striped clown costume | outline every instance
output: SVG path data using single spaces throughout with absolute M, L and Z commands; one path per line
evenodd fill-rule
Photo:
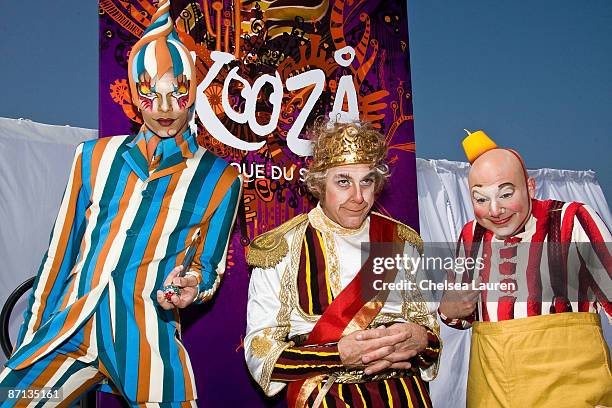
M 14 352 L 0 376 L 0 386 L 4 389 L 59 389 L 60 400 L 6 399 L 0 406 L 68 406 L 87 390 L 98 384 L 123 396 L 131 406 L 195 406 L 197 396 L 190 359 L 182 343 L 178 309 L 162 307 L 157 296 L 171 271 L 183 262 L 188 247 L 195 244 L 197 251 L 187 274 L 197 279 L 195 302 L 205 301 L 213 295 L 223 275 L 230 233 L 234 221 L 242 183 L 236 171 L 223 160 L 198 145 L 187 120 L 172 137 L 160 137 L 160 133 L 192 114 L 196 83 L 194 64 L 187 49 L 181 44 L 173 28 L 169 1 L 161 1 L 151 25 L 132 50 L 129 63 L 129 79 L 134 102 L 141 107 L 145 124 L 136 135 L 117 136 L 84 142 L 77 148 L 66 189 L 50 239 L 49 247 L 40 266 Z M 163 90 L 160 85 L 162 76 L 169 76 L 172 87 Z M 143 106 L 148 99 L 151 106 L 148 122 Z M 157 112 L 161 115 L 159 121 L 152 116 Z
M 472 329 L 471 347 L 467 391 L 467 407 L 587 407 L 612 405 L 612 378 L 608 348 L 603 337 L 599 313 L 601 309 L 612 320 L 612 256 L 610 252 L 611 234 L 594 209 L 581 203 L 540 200 L 525 195 L 527 211 L 523 220 L 505 234 L 498 234 L 517 214 L 512 214 L 511 197 L 529 189 L 530 180 L 521 157 L 515 150 L 499 148 L 482 130 L 469 135 L 464 142 L 464 148 L 472 165 L 470 187 L 476 220 L 469 221 L 462 229 L 457 247 L 457 255 L 462 258 L 483 259 L 482 264 L 467 273 L 456 274 L 455 283 L 479 280 L 487 286 L 479 293 L 474 312 L 466 316 L 445 316 L 440 305 L 440 317 L 445 324 L 456 329 Z M 487 195 L 487 179 L 472 174 L 475 168 L 487 170 L 488 175 L 497 174 L 501 162 L 485 167 L 504 155 L 515 164 L 516 185 L 510 187 L 504 175 L 494 183 L 495 194 Z M 507 284 L 506 288 L 494 289 L 501 283 Z M 477 209 L 481 202 L 486 207 L 485 211 Z

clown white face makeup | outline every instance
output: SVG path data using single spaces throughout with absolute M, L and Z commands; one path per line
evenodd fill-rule
M 157 77 L 151 78 L 146 72 L 140 75 L 137 87 L 140 108 L 145 125 L 154 133 L 162 138 L 171 137 L 181 134 L 187 129 L 190 113 L 187 105 L 189 98 L 189 83 L 184 75 L 180 75 L 175 78 L 171 69 L 158 79 Z
M 321 206 L 327 217 L 343 227 L 348 228 L 355 229 L 360 227 L 367 216 L 375 200 L 375 180 L 374 171 L 370 165 L 366 164 L 350 164 L 329 169 L 326 177 L 324 194 L 321 200 Z
M 535 188 L 535 182 L 530 178 L 526 184 L 522 166 L 518 159 L 511 152 L 501 149 L 495 149 L 484 154 L 473 163 L 469 176 L 469 186 L 475 217 L 482 226 L 494 233 L 497 238 L 504 239 L 513 236 L 525 224 L 531 211 L 530 200 L 534 196 Z

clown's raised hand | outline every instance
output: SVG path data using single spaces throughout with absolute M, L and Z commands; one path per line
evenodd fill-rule
M 157 291 L 157 300 L 159 304 L 163 309 L 168 310 L 175 308 L 185 308 L 195 301 L 198 294 L 198 282 L 195 276 L 188 274 L 180 278 L 178 275 L 183 269 L 183 265 L 179 265 L 172 270 L 164 282 L 165 287 L 172 285 L 179 289 L 179 294 L 174 293 L 170 296 L 166 297 L 164 291 L 160 290 Z

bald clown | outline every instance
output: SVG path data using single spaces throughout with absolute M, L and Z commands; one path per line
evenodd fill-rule
M 190 359 L 182 343 L 178 309 L 209 299 L 217 289 L 224 271 L 227 247 L 241 189 L 241 181 L 236 171 L 224 161 L 197 144 L 196 135 L 191 129 L 196 78 L 193 60 L 174 30 L 168 1 L 162 0 L 149 28 L 131 50 L 129 64 L 129 79 L 134 104 L 139 108 L 144 124 L 137 134 L 88 141 L 78 146 L 57 220 L 53 228 L 48 251 L 43 258 L 14 351 L 0 377 L 0 390 L 13 390 L 12 394 L 3 393 L 2 407 L 27 406 L 35 396 L 36 402 L 46 406 L 69 406 L 84 392 L 101 382 L 133 406 L 195 406 L 197 396 Z M 14 390 L 35 390 L 22 393 Z
M 467 407 L 593 407 L 597 405 L 612 406 L 612 381 L 609 352 L 603 337 L 598 313 L 602 308 L 610 319 L 612 315 L 610 296 L 612 292 L 612 257 L 610 253 L 611 234 L 594 210 L 582 203 L 535 199 L 535 180 L 529 177 L 521 157 L 515 150 L 500 148 L 481 131 L 468 135 L 463 144 L 471 166 L 468 181 L 475 218 L 462 228 L 456 256 L 483 260 L 481 267 L 448 276 L 456 282 L 473 282 L 472 290 L 446 291 L 439 306 L 439 314 L 444 323 L 455 329 L 473 328 L 468 378 Z

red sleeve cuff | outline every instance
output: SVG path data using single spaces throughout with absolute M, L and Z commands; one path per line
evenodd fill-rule
M 442 322 L 446 325 L 452 328 L 460 330 L 464 330 L 470 328 L 475 320 L 475 313 L 465 319 L 455 318 L 456 319 L 451 319 L 447 317 L 438 309 L 438 314 Z

